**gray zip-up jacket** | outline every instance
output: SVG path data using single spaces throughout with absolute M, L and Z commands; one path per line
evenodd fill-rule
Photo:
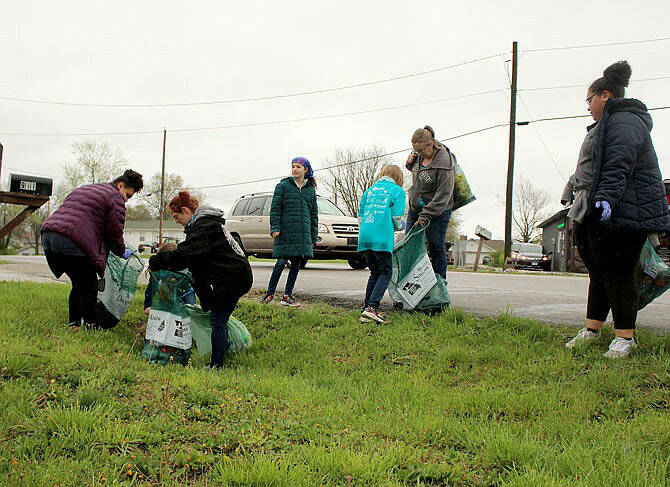
M 454 178 L 456 162 L 456 158 L 444 145 L 437 152 L 430 164 L 422 167 L 422 157 L 417 155 L 412 163 L 407 163 L 406 167 L 412 174 L 413 180 L 409 192 L 409 208 L 420 215 L 432 219 L 453 208 L 454 192 Z

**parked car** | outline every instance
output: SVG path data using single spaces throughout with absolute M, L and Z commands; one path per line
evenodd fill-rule
M 265 192 L 245 195 L 237 199 L 233 204 L 229 215 L 226 220 L 226 227 L 248 255 L 252 255 L 259 258 L 272 258 L 273 240 L 270 234 L 270 210 L 273 192 Z M 314 251 L 314 260 L 336 259 L 345 259 L 353 269 L 363 269 L 367 266 L 364 257 L 357 251 L 359 227 L 357 219 L 346 215 L 342 210 L 325 197 L 317 196 L 317 201 L 319 209 L 319 235 Z
M 157 253 L 158 243 L 156 242 L 153 242 L 149 243 L 142 243 L 138 245 L 138 252 L 140 253 L 144 253 L 148 251 L 149 253 L 153 254 Z
M 152 242 L 148 243 L 142 243 L 138 245 L 138 252 L 141 253 L 148 252 L 152 254 L 157 253 L 159 246 L 158 242 Z M 179 243 L 179 239 L 172 237 L 163 237 L 163 243 L 172 242 L 176 244 Z
M 511 257 L 513 265 L 515 269 L 520 269 L 524 268 L 529 269 L 548 270 L 551 269 L 546 267 L 548 262 L 550 266 L 550 261 L 547 255 L 544 254 L 542 245 L 530 243 L 513 243 L 511 249 Z

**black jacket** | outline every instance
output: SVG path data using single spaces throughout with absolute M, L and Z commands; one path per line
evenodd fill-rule
M 149 259 L 149 267 L 151 271 L 165 269 L 176 271 L 187 268 L 191 271 L 194 282 L 194 289 L 199 298 L 203 310 L 207 311 L 216 307 L 218 301 L 234 297 L 238 298 L 250 290 L 253 282 L 251 267 L 243 251 L 224 226 L 225 222 L 222 212 L 216 208 L 201 206 L 195 212 L 193 221 L 185 227 L 186 240 L 178 245 L 176 250 L 160 252 Z
M 596 201 L 607 201 L 612 209 L 612 218 L 604 225 L 613 229 L 647 232 L 670 231 L 670 218 L 663 184 L 657 158 L 650 135 L 653 123 L 645 105 L 637 99 L 615 98 L 607 102 L 601 121 L 595 127 L 596 133 L 593 158 L 593 183 L 591 189 L 589 213 L 596 212 L 594 205 Z

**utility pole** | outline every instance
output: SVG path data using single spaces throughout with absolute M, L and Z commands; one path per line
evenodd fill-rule
M 514 173 L 515 143 L 516 111 L 517 87 L 518 55 L 518 44 L 515 40 L 513 43 L 512 58 L 511 98 L 510 110 L 509 133 L 509 142 L 508 165 L 507 176 L 505 222 L 505 244 L 504 248 L 505 262 L 511 256 L 512 234 L 513 205 Z
M 165 202 L 164 201 L 164 191 L 165 169 L 166 142 L 166 129 L 164 128 L 163 148 L 162 155 L 161 187 L 160 190 L 160 200 L 159 231 L 159 237 L 158 246 L 162 245 L 163 241 L 163 218 Z

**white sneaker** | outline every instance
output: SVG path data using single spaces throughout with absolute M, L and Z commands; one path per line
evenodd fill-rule
M 582 327 L 579 331 L 575 337 L 565 344 L 566 349 L 572 348 L 579 344 L 587 342 L 597 337 L 598 334 L 590 330 L 586 327 Z
M 604 355 L 605 357 L 610 358 L 624 358 L 628 357 L 633 348 L 636 348 L 636 343 L 633 338 L 629 340 L 619 337 L 617 337 L 610 343 L 608 351 Z

